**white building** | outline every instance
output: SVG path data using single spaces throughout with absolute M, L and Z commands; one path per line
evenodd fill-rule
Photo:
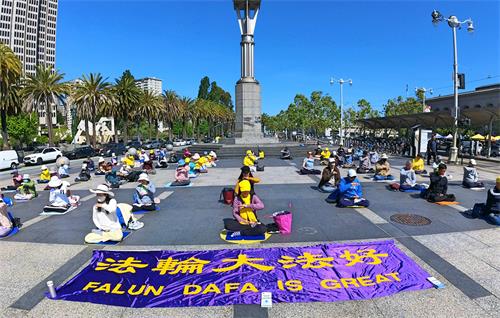
M 23 69 L 25 74 L 31 75 L 35 74 L 37 65 L 48 65 L 55 66 L 56 36 L 56 29 L 58 5 L 58 0 L 0 0 L 0 42 L 7 44 L 20 59 L 23 65 Z
M 162 80 L 152 77 L 147 77 L 142 79 L 136 80 L 136 85 L 143 90 L 151 92 L 158 96 L 162 94 Z

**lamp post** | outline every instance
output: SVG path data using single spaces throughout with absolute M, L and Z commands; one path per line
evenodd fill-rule
M 338 80 L 332 77 L 330 80 L 330 85 L 332 85 L 336 82 L 340 84 L 340 127 L 339 131 L 340 139 L 340 143 L 342 146 L 344 141 L 343 128 L 343 84 L 348 82 L 351 87 L 353 83 L 352 79 L 345 80 L 343 79 L 338 79 Z
M 415 88 L 415 93 L 419 94 L 418 93 L 419 91 L 423 92 L 423 96 L 422 101 L 423 110 L 421 111 L 425 112 L 426 110 L 426 103 L 425 105 L 426 97 L 426 93 L 429 92 L 432 96 L 433 92 L 433 89 L 431 88 L 419 87 L 421 88 L 416 87 L 418 88 Z
M 433 24 L 437 25 L 438 23 L 446 21 L 452 29 L 453 41 L 453 52 L 454 56 L 453 71 L 454 102 L 454 124 L 453 143 L 450 149 L 450 153 L 449 162 L 456 163 L 458 159 L 458 147 L 457 143 L 458 131 L 458 84 L 459 86 L 458 77 L 457 49 L 456 32 L 457 28 L 461 28 L 462 24 L 467 24 L 467 31 L 470 33 L 474 31 L 473 21 L 470 18 L 461 22 L 457 17 L 452 15 L 448 18 L 444 18 L 442 14 L 438 11 L 434 10 L 431 15 Z

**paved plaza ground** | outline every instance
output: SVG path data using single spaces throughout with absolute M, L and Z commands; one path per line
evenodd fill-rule
M 462 166 L 450 167 L 452 178 L 449 192 L 456 194 L 460 205 L 439 207 L 411 194 L 388 191 L 386 182 L 375 182 L 360 176 L 366 198 L 372 203 L 368 209 L 341 209 L 325 202 L 326 195 L 314 189 L 320 179 L 316 176 L 301 176 L 296 171 L 302 160 L 284 161 L 273 158 L 265 158 L 266 171 L 255 174 L 263 181 L 255 187 L 266 207 L 260 216 L 291 207 L 294 216 L 293 233 L 288 236 L 274 235 L 264 243 L 243 248 L 263 247 L 304 246 L 320 243 L 366 241 L 394 239 L 400 248 L 432 275 L 445 283 L 446 288 L 406 292 L 371 300 L 329 303 L 273 304 L 272 309 L 263 309 L 258 306 L 239 306 L 188 308 L 134 309 L 72 302 L 47 300 L 43 294 L 48 280 L 53 280 L 58 285 L 70 278 L 88 263 L 96 246 L 87 246 L 82 242 L 84 237 L 93 227 L 91 216 L 94 197 L 88 190 L 103 182 L 104 176 L 94 176 L 90 182 L 72 185 L 73 192 L 82 197 L 82 204 L 75 211 L 63 216 L 40 216 L 41 209 L 48 199 L 48 193 L 43 191 L 35 201 L 16 204 L 12 209 L 16 217 L 20 217 L 24 225 L 20 233 L 10 238 L 0 240 L 0 308 L 1 317 L 98 317 L 353 317 L 500 317 L 500 229 L 481 219 L 470 219 L 464 212 L 476 203 L 486 201 L 486 191 L 473 191 L 461 188 Z M 135 232 L 119 245 L 102 247 L 107 250 L 199 250 L 243 247 L 230 245 L 220 240 L 219 234 L 223 226 L 222 219 L 231 216 L 231 208 L 218 201 L 221 189 L 225 186 L 234 186 L 242 160 L 224 159 L 207 173 L 194 180 L 192 187 L 175 189 L 165 188 L 165 184 L 173 180 L 174 169 L 160 170 L 151 178 L 157 187 L 157 195 L 162 199 L 161 210 L 141 217 L 146 227 Z M 426 226 L 410 226 L 391 222 L 390 216 L 397 213 L 415 213 L 431 219 L 432 223 Z M 480 177 L 490 189 L 500 171 L 498 163 L 482 162 L 479 168 Z M 131 203 L 135 184 L 129 183 L 115 191 L 118 202 Z M 390 158 L 396 180 L 405 158 Z M 3 171 L 0 175 L 0 185 L 9 184 L 8 174 Z M 428 178 L 418 177 L 425 183 Z

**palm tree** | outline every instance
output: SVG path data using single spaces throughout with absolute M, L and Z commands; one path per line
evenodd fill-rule
M 65 95 L 69 94 L 71 87 L 68 83 L 63 83 L 64 74 L 54 69 L 50 66 L 37 66 L 36 73 L 35 75 L 30 75 L 25 79 L 21 93 L 24 98 L 24 110 L 30 112 L 32 111 L 34 106 L 39 110 L 41 106 L 45 108 L 45 117 L 48 130 L 49 146 L 53 146 L 52 107 L 56 102 L 61 101 Z
M 182 133 L 183 139 L 187 139 L 187 126 L 188 122 L 192 119 L 192 110 L 194 102 L 191 98 L 187 97 L 183 97 L 179 99 L 179 116 L 182 121 L 183 127 Z
M 96 125 L 97 114 L 101 113 L 107 104 L 111 104 L 113 97 L 111 93 L 111 84 L 104 79 L 100 73 L 96 74 L 92 73 L 87 76 L 83 75 L 81 79 L 75 84 L 70 99 L 72 104 L 76 105 L 78 116 L 85 120 L 86 140 L 87 144 L 90 143 L 88 131 L 88 120 L 91 120 L 93 125 L 93 132 L 92 143 L 95 148 L 96 144 L 96 140 L 97 136 Z
M 141 89 L 136 86 L 134 78 L 127 73 L 124 73 L 123 77 L 116 79 L 116 83 L 113 89 L 113 93 L 116 101 L 111 105 L 105 106 L 105 113 L 110 116 L 112 116 L 116 119 L 120 119 L 124 120 L 124 142 L 128 142 L 128 127 L 129 121 L 133 118 L 134 112 L 139 106 L 141 94 Z
M 141 95 L 140 103 L 135 114 L 139 119 L 144 119 L 144 118 L 148 121 L 148 125 L 149 139 L 152 140 L 151 124 L 155 121 L 155 127 L 158 128 L 157 125 L 158 119 L 163 111 L 164 105 L 161 96 L 156 95 L 149 91 L 143 91 Z
M 178 120 L 180 116 L 180 107 L 179 100 L 177 95 L 174 91 L 170 90 L 166 90 L 162 95 L 165 108 L 164 112 L 162 117 L 167 124 L 169 131 L 169 138 L 172 142 L 173 138 L 173 125 L 174 121 Z
M 22 74 L 22 63 L 7 45 L 0 43 L 0 116 L 2 136 L 3 143 L 2 148 L 9 148 L 7 128 L 7 112 L 16 112 L 19 108 L 18 83 Z

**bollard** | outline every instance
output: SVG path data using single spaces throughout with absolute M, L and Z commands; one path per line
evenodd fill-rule
M 50 297 L 53 298 L 57 297 L 56 291 L 55 290 L 53 281 L 48 281 L 47 284 L 48 290 L 49 288 Z

